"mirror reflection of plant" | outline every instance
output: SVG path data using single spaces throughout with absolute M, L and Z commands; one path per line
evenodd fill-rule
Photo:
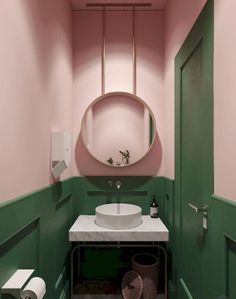
M 119 151 L 120 155 L 121 153 L 122 158 L 122 162 L 118 161 L 114 162 L 113 158 L 112 157 L 108 157 L 110 158 L 106 160 L 107 163 L 112 166 L 115 165 L 119 167 L 123 165 L 128 165 L 130 161 L 129 160 L 130 156 L 130 152 L 129 150 L 125 150 L 123 151 Z
M 111 156 L 110 158 L 106 160 L 109 165 L 114 165 L 114 162 Z
M 130 154 L 129 150 L 124 150 L 126 151 L 119 151 L 122 157 L 122 160 L 123 164 L 128 165 L 129 163 Z

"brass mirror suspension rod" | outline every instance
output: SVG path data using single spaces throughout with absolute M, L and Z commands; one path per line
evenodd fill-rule
M 106 7 L 132 7 L 132 33 L 133 55 L 133 94 L 136 95 L 137 91 L 137 54 L 136 47 L 135 16 L 135 8 L 138 7 L 150 7 L 152 3 L 87 3 L 88 8 L 89 7 L 102 7 L 103 15 L 103 30 L 102 28 L 103 33 L 102 50 L 102 56 L 101 54 L 102 59 L 101 64 L 102 64 L 101 71 L 101 94 L 104 95 L 105 93 L 105 67 L 106 47 L 106 34 L 105 36 L 106 30 Z
M 137 91 L 137 59 L 136 42 L 135 19 L 135 5 L 133 5 L 132 16 L 132 31 L 133 53 L 133 94 L 136 95 Z
M 101 76 L 102 78 L 101 83 L 102 81 L 101 92 L 103 96 L 105 93 L 105 64 L 106 48 L 105 49 L 106 43 L 106 37 L 105 33 L 106 27 L 106 7 L 107 6 L 103 5 L 103 33 L 102 50 L 102 61 Z
M 86 6 L 88 7 L 101 8 L 105 6 L 108 7 L 112 8 L 117 7 L 126 8 L 124 7 L 129 8 L 127 7 L 131 8 L 135 6 L 136 7 L 150 7 L 153 5 L 150 3 L 124 3 L 120 2 L 114 3 L 96 3 L 90 2 L 92 3 L 87 3 Z

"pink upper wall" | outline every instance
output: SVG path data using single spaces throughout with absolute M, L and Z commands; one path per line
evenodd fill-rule
M 235 18 L 236 4 L 235 0 L 229 0 L 225 1 L 219 0 L 215 0 L 214 4 L 215 22 L 215 31 L 214 44 L 215 48 L 214 53 L 214 150 L 215 186 L 215 194 L 231 199 L 236 200 L 236 186 L 235 182 L 236 166 L 236 90 L 235 86 L 236 74 L 236 25 Z
M 214 3 L 214 194 L 234 200 L 236 200 L 236 186 L 235 182 L 236 164 L 235 154 L 236 142 L 236 103 L 235 99 L 236 57 L 235 55 L 236 51 L 235 16 L 236 4 L 235 0 L 229 0 L 225 1 L 219 0 L 215 0 Z M 174 177 L 174 59 L 177 53 L 204 5 L 206 0 L 176 0 L 174 1 L 169 1 L 166 10 L 165 27 L 165 109 L 165 176 Z
M 146 102 L 153 112 L 156 120 L 158 136 L 155 143 L 150 152 L 145 158 L 138 163 L 128 167 L 116 169 L 104 165 L 96 161 L 87 151 L 83 145 L 80 135 L 81 122 L 84 112 L 91 102 L 101 95 L 101 54 L 102 32 L 102 12 L 73 12 L 73 19 L 74 72 L 74 88 L 73 95 L 74 99 L 73 108 L 73 122 L 75 154 L 74 159 L 74 175 L 163 175 L 163 162 L 162 155 L 163 151 L 164 111 L 163 68 L 163 36 L 164 32 L 163 21 L 163 13 L 159 12 L 136 12 L 136 18 L 137 65 L 137 95 Z M 106 53 L 105 74 L 106 92 L 119 91 L 132 92 L 132 64 L 132 13 L 123 11 L 121 12 L 107 12 L 106 17 Z
M 72 67 L 71 34 L 71 10 L 67 1 L 49 0 L 42 0 L 38 1 L 26 0 L 17 1 L 13 0 L 0 0 L 0 111 L 0 134 L 1 138 L 0 155 L 1 174 L 0 179 L 0 201 L 4 201 L 39 188 L 49 184 L 51 180 L 50 173 L 50 130 L 62 130 L 71 132 Z M 63 177 L 72 176 L 72 167 L 70 167 Z
M 47 0 L 34 1 L 30 0 L 1 0 L 0 5 L 0 129 L 1 136 L 0 157 L 1 172 L 0 183 L 0 201 L 4 201 L 19 195 L 29 192 L 46 185 L 51 181 L 50 170 L 50 130 L 61 130 L 72 132 L 72 63 L 71 40 L 71 11 L 67 1 Z M 138 85 L 137 94 L 146 101 L 153 111 L 155 116 L 159 137 L 150 154 L 138 164 L 126 169 L 113 170 L 100 164 L 90 157 L 78 139 L 82 116 L 88 105 L 101 94 L 100 85 L 101 63 L 101 13 L 73 13 L 74 53 L 73 129 L 74 148 L 73 169 L 71 165 L 62 178 L 80 174 L 97 175 L 165 175 L 174 178 L 174 58 L 200 12 L 206 0 L 169 0 L 165 15 L 165 44 L 163 39 L 164 19 L 162 12 L 137 13 Z M 236 187 L 234 176 L 236 172 L 235 151 L 236 111 L 234 81 L 236 76 L 235 65 L 236 35 L 234 34 L 236 5 L 234 0 L 215 0 L 215 13 L 214 94 L 214 140 L 215 194 L 236 200 Z M 129 45 L 131 36 L 129 15 L 120 17 L 118 13 L 109 16 L 107 65 L 106 76 L 107 91 L 120 90 L 132 92 L 132 53 Z M 163 55 L 165 46 L 164 71 L 163 70 Z

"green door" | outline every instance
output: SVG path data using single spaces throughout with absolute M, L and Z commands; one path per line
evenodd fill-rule
M 191 31 L 176 57 L 175 66 L 176 70 L 176 174 L 176 185 L 175 189 L 176 203 L 177 245 L 178 267 L 178 283 L 177 287 L 178 295 L 178 299 L 209 299 L 206 286 L 207 278 L 205 277 L 206 267 L 206 256 L 208 244 L 207 217 L 205 211 L 209 212 L 210 197 L 213 192 L 213 108 L 213 41 L 212 43 L 213 34 L 212 1 L 208 1 L 202 12 L 198 18 Z

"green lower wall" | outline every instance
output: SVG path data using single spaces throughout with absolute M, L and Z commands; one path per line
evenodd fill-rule
M 175 287 L 177 279 L 175 274 L 177 266 L 175 262 L 175 235 L 174 230 L 175 224 L 174 220 L 173 180 L 161 177 L 75 177 L 7 202 L 0 206 L 0 287 L 4 284 L 11 275 L 19 268 L 36 268 L 35 275 L 41 276 L 47 282 L 47 290 L 46 299 L 69 298 L 69 254 L 71 247 L 68 237 L 68 231 L 78 214 L 94 214 L 95 207 L 100 204 L 114 201 L 127 202 L 140 205 L 143 209 L 144 214 L 148 214 L 152 194 L 156 194 L 160 207 L 160 216 L 170 230 L 170 241 L 167 247 L 169 254 L 169 278 L 169 298 L 175 298 Z M 236 272 L 236 203 L 216 196 L 212 196 L 211 210 L 209 212 L 209 238 L 211 246 L 211 257 L 208 262 L 208 280 L 205 286 L 213 291 L 212 299 L 222 296 L 226 296 L 231 299 L 236 298 L 235 278 Z M 122 181 L 121 191 L 117 192 L 108 186 L 109 178 L 114 182 L 118 179 Z M 11 298 L 4 295 L 0 295 L 1 299 Z
M 235 282 L 236 274 L 236 202 L 220 197 L 216 195 L 212 195 L 209 208 L 208 225 L 208 231 L 206 237 L 204 256 L 204 271 L 203 276 L 204 280 L 203 283 L 207 299 L 236 299 L 236 286 Z M 177 284 L 179 297 L 176 299 L 192 299 L 191 295 L 180 276 Z M 197 280 L 200 274 L 196 272 L 194 276 Z M 174 257 L 176 253 L 175 247 L 173 247 Z
M 232 299 L 236 298 L 236 286 L 235 282 L 236 274 L 236 202 L 235 202 L 213 195 L 212 198 L 212 203 L 209 212 L 209 232 L 208 241 L 210 245 L 209 250 L 210 254 L 208 268 L 205 275 L 209 277 L 209 283 L 205 286 L 209 288 L 208 295 L 209 293 L 209 299 L 222 298 L 227 298 Z
M 74 187 L 75 205 L 77 214 L 95 214 L 95 209 L 98 205 L 115 202 L 120 202 L 140 205 L 144 214 L 149 214 L 149 207 L 151 203 L 152 195 L 155 194 L 160 207 L 160 212 L 163 216 L 163 177 L 131 177 L 74 177 Z M 118 179 L 122 184 L 119 191 L 116 190 L 115 183 Z M 113 186 L 109 187 L 108 180 L 112 180 Z
M 15 271 L 20 268 L 35 268 L 35 275 L 40 276 L 46 281 L 47 287 L 47 291 L 45 299 L 69 298 L 69 256 L 71 245 L 68 239 L 68 231 L 75 219 L 80 214 L 94 214 L 95 208 L 99 204 L 118 201 L 137 204 L 141 206 L 144 214 L 148 214 L 152 196 L 155 193 L 160 207 L 160 216 L 167 221 L 168 225 L 172 225 L 173 197 L 172 189 L 173 181 L 160 177 L 74 177 L 12 200 L 0 205 L 0 286 L 2 286 Z M 122 183 L 121 190 L 117 192 L 114 185 L 110 189 L 107 181 L 111 179 L 113 183 L 119 179 Z M 0 295 L 0 299 L 7 299 L 11 296 L 4 295 Z
M 107 203 L 118 202 L 134 204 L 141 206 L 143 214 L 149 214 L 149 210 L 152 199 L 152 195 L 156 195 L 160 210 L 160 216 L 169 227 L 173 225 L 173 181 L 162 177 L 143 177 L 131 176 L 127 177 L 123 176 L 124 177 L 76 177 L 74 183 L 75 189 L 75 205 L 77 210 L 77 214 L 94 214 L 96 206 Z M 128 263 L 131 259 L 132 253 L 136 250 L 117 249 L 87 249 L 83 251 L 82 260 L 81 273 L 84 278 L 97 279 L 120 279 L 130 266 Z M 122 184 L 121 189 L 117 191 L 114 183 L 119 180 Z M 109 180 L 113 181 L 112 187 L 109 187 Z M 167 248 L 171 254 L 171 245 Z M 111 262 L 107 262 L 104 268 L 104 260 Z M 124 258 L 126 253 L 130 258 Z
M 73 214 L 73 177 L 61 183 L 56 184 L 7 202 L 0 206 L 0 284 L 1 287 L 18 268 L 32 268 L 36 270 L 34 275 L 40 276 L 46 281 L 47 287 L 47 293 L 44 299 L 54 299 L 64 295 L 62 298 L 69 298 L 69 294 L 68 255 L 70 251 L 71 245 L 68 241 L 68 231 L 74 219 Z M 10 296 L 0 294 L 0 298 L 10 298 Z

